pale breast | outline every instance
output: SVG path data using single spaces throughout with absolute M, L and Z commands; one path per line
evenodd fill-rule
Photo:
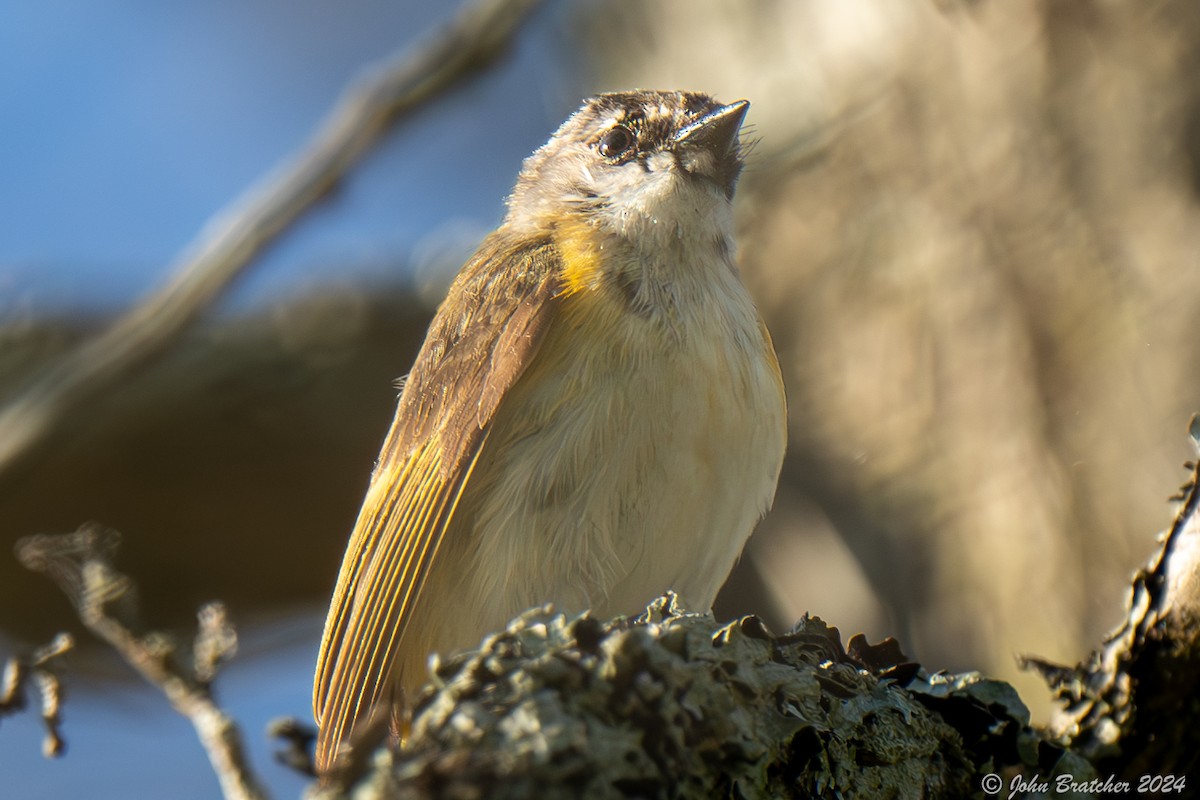
M 602 617 L 637 613 L 655 596 L 674 588 L 692 609 L 707 611 L 754 526 L 773 500 L 785 442 L 785 407 L 781 380 L 769 340 L 750 299 L 732 272 L 726 271 L 692 297 L 681 297 L 680 312 L 667 326 L 613 307 L 593 295 L 579 295 L 557 316 L 535 360 L 503 401 L 419 602 L 438 609 L 436 629 L 418 622 L 407 633 L 400 666 L 406 680 L 422 677 L 425 652 L 446 653 L 476 645 L 484 633 L 502 628 L 518 612 L 550 601 L 567 613 L 592 609 Z
M 708 609 L 752 529 L 773 498 L 783 451 L 784 406 L 777 366 L 753 305 L 732 273 L 728 284 L 692 299 L 670 328 L 636 320 L 585 300 L 560 315 L 533 368 L 518 384 L 497 418 L 471 488 L 484 501 L 471 508 L 475 594 L 499 624 L 527 606 L 550 601 L 571 612 L 592 608 L 602 615 L 636 612 L 660 592 L 675 588 L 694 609 Z

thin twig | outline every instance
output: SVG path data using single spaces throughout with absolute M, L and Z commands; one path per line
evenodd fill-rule
M 114 569 L 114 561 L 119 542 L 118 533 L 90 522 L 73 534 L 29 536 L 19 541 L 16 548 L 18 559 L 26 568 L 49 575 L 69 598 L 85 626 L 111 646 L 148 681 L 159 688 L 177 710 L 191 721 L 213 766 L 227 800 L 264 800 L 269 797 L 250 768 L 236 724 L 215 704 L 210 688 L 217 664 L 232 655 L 237 639 L 219 604 L 209 604 L 200 612 L 201 626 L 190 671 L 177 661 L 170 638 L 158 632 L 136 633 L 133 580 Z
M 274 753 L 276 761 L 309 778 L 316 778 L 316 773 L 313 755 L 313 750 L 317 736 L 316 728 L 293 717 L 283 717 L 274 719 L 268 723 L 267 730 L 268 737 L 283 745 L 283 749 Z
M 0 716 L 20 711 L 26 706 L 30 682 L 40 697 L 40 713 L 45 729 L 45 736 L 43 740 L 43 755 L 49 758 L 56 757 L 64 753 L 65 743 L 61 733 L 61 709 L 64 692 L 62 681 L 59 675 L 62 659 L 73 647 L 73 639 L 68 633 L 59 633 L 50 643 L 38 648 L 27 658 L 10 657 L 5 663 L 0 675 Z
M 281 168 L 213 218 L 172 267 L 173 278 L 106 330 L 36 376 L 0 414 L 0 475 L 42 448 L 63 419 L 164 351 L 193 322 L 205 312 L 263 248 L 332 188 L 393 123 L 459 80 L 493 61 L 514 35 L 521 21 L 540 0 L 478 0 L 467 7 L 446 29 L 411 53 L 406 52 L 371 70 L 345 92 L 308 145 Z

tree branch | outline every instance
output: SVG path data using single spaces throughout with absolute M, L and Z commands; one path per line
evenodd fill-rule
M 219 664 L 231 656 L 236 648 L 236 635 L 220 603 L 212 603 L 200 610 L 200 628 L 193 650 L 190 669 L 182 665 L 176 657 L 174 644 L 168 636 L 159 632 L 137 633 L 135 587 L 130 578 L 114 569 L 114 561 L 120 538 L 118 533 L 90 522 L 73 534 L 28 536 L 17 543 L 17 559 L 28 569 L 49 575 L 69 598 L 85 626 L 112 647 L 148 681 L 159 688 L 177 710 L 191 721 L 213 766 L 227 800 L 264 800 L 268 796 L 249 766 L 236 724 L 215 704 L 210 687 Z
M 43 753 L 47 758 L 56 757 L 64 753 L 65 745 L 61 732 L 61 706 L 64 690 L 58 671 L 60 658 L 73 648 L 73 639 L 69 634 L 59 633 L 48 645 L 37 648 L 29 658 L 9 657 L 0 673 L 0 717 L 19 711 L 24 708 L 27 702 L 28 684 L 32 681 L 40 699 L 40 714 L 46 730 L 43 746 Z
M 443 31 L 411 53 L 407 51 L 370 70 L 345 92 L 307 146 L 258 186 L 212 218 L 172 268 L 174 277 L 99 336 L 35 376 L 0 413 L 0 475 L 11 469 L 45 445 L 65 417 L 166 350 L 187 327 L 205 312 L 249 265 L 254 257 L 337 183 L 398 119 L 495 59 L 539 0 L 476 0 Z
M 787 635 L 773 636 L 755 616 L 720 625 L 709 615 L 686 613 L 670 594 L 651 605 L 640 619 L 602 623 L 587 616 L 569 619 L 548 609 L 534 609 L 485 641 L 480 650 L 435 665 L 433 680 L 416 705 L 410 738 L 402 750 L 371 760 L 371 771 L 354 787 L 336 781 L 323 787 L 317 798 L 537 798 L 702 797 L 783 798 L 838 797 L 957 798 L 972 795 L 983 772 L 1053 766 L 1060 772 L 1090 776 L 1090 767 L 1047 741 L 1029 726 L 1028 714 L 1011 687 L 976 675 L 927 675 L 907 661 L 892 640 L 870 647 L 858 636 L 844 649 L 838 631 L 808 617 Z
M 1056 691 L 1064 709 L 1054 724 L 1059 737 L 1099 765 L 1130 777 L 1153 773 L 1180 776 L 1195 775 L 1200 764 L 1200 704 L 1195 691 L 1200 682 L 1200 464 L 1188 464 L 1193 473 L 1176 498 L 1181 503 L 1172 525 L 1148 565 L 1134 574 L 1124 620 L 1084 662 L 1071 668 L 1028 657 L 1024 665 L 1040 673 Z M 1193 417 L 1190 428 L 1193 443 L 1200 452 L 1200 416 Z

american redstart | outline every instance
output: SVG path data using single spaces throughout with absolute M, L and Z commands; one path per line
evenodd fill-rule
M 450 654 L 469 647 L 528 608 L 552 601 L 561 611 L 630 615 L 670 588 L 691 608 L 708 610 L 757 521 L 772 504 L 786 441 L 784 388 L 771 339 L 734 265 L 732 198 L 743 161 L 739 133 L 749 103 L 720 104 L 703 93 L 638 91 L 600 95 L 588 101 L 523 165 L 501 226 L 486 238 L 456 278 L 438 311 L 407 379 L 342 563 L 321 644 L 314 691 L 318 771 L 326 772 L 356 727 L 386 704 L 399 720 L 425 677 L 429 653 Z

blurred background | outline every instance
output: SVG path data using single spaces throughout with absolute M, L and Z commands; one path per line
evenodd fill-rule
M 1128 575 L 1149 556 L 1190 452 L 1185 428 L 1200 400 L 1195 323 L 1200 303 L 1200 6 L 1186 0 L 798 0 L 558 0 L 534 13 L 496 67 L 441 96 L 397 127 L 339 188 L 273 245 L 203 322 L 153 365 L 100 396 L 35 457 L 0 477 L 0 658 L 78 627 L 67 603 L 43 577 L 23 572 L 6 552 L 24 534 L 67 531 L 92 518 L 123 531 L 122 568 L 138 580 L 148 623 L 190 635 L 199 603 L 223 598 L 242 631 L 242 653 L 218 681 L 219 696 L 244 725 L 258 768 L 280 796 L 296 796 L 304 782 L 271 763 L 262 725 L 273 715 L 308 716 L 311 674 L 328 592 L 404 374 L 454 270 L 497 222 L 521 161 L 590 93 L 632 87 L 693 89 L 749 101 L 754 149 L 736 200 L 743 275 L 774 333 L 790 401 L 790 449 L 777 500 L 718 601 L 718 616 L 759 613 L 778 631 L 809 611 L 849 634 L 892 635 L 928 669 L 977 670 L 1015 682 L 1040 719 L 1049 714 L 1046 693 L 1014 667 L 1019 652 L 1074 663 L 1117 621 Z M 203 4 L 14 0 L 0 19 L 0 405 L 14 398 L 29 379 L 168 279 L 172 263 L 211 217 L 302 145 L 345 85 L 371 63 L 430 34 L 456 10 L 435 2 L 227 0 Z M 186 722 L 103 649 L 83 647 L 70 661 L 66 760 L 42 762 L 34 716 L 0 720 L 0 770 L 13 797 L 215 797 L 218 787 Z

